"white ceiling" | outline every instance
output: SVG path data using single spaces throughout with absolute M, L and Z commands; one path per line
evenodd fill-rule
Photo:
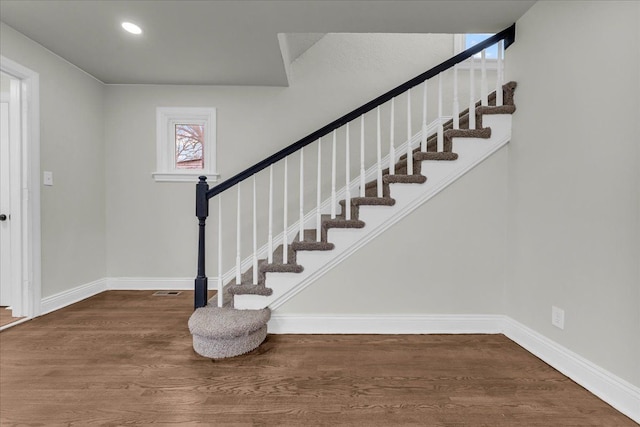
M 286 86 L 288 82 L 277 33 L 377 32 L 382 33 L 442 33 L 495 32 L 510 26 L 536 2 L 527 0 L 403 1 L 321 0 L 273 1 L 269 0 L 203 1 L 183 1 L 31 0 L 1 0 L 0 5 L 0 20 L 107 84 L 201 84 Z M 292 61 L 321 36 L 287 34 L 289 56 Z M 124 32 L 119 24 L 126 19 L 143 27 L 144 34 L 137 37 Z

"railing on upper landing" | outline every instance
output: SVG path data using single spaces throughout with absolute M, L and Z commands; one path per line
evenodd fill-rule
M 206 220 L 209 215 L 209 199 L 218 196 L 218 255 L 218 306 L 223 305 L 222 212 L 222 193 L 235 186 L 237 190 L 236 242 L 235 278 L 238 285 L 242 279 L 242 262 L 241 239 L 241 183 L 252 176 L 252 245 L 249 266 L 253 267 L 252 284 L 258 285 L 258 252 L 266 253 L 269 263 L 273 261 L 274 244 L 282 242 L 282 263 L 286 265 L 290 235 L 298 232 L 302 239 L 305 222 L 315 219 L 316 237 L 320 242 L 320 218 L 323 204 L 330 203 L 331 218 L 336 218 L 337 196 L 336 186 L 337 174 L 336 158 L 337 142 L 337 131 L 344 128 L 344 156 L 345 168 L 339 175 L 343 175 L 345 206 L 350 206 L 351 196 L 359 191 L 359 197 L 364 197 L 366 175 L 374 168 L 374 177 L 377 181 L 377 196 L 382 198 L 382 169 L 389 167 L 389 174 L 394 174 L 394 166 L 400 156 L 407 155 L 406 174 L 413 175 L 412 155 L 415 147 L 420 146 L 421 151 L 433 151 L 426 145 L 430 130 L 435 130 L 437 137 L 436 151 L 443 152 L 443 131 L 446 118 L 443 107 L 443 79 L 450 79 L 453 90 L 450 109 L 453 129 L 460 128 L 460 92 L 465 88 L 467 93 L 463 102 L 467 103 L 469 111 L 474 111 L 479 98 L 481 105 L 488 105 L 486 54 L 488 48 L 497 45 L 495 88 L 495 106 L 503 105 L 503 63 L 504 51 L 515 41 L 515 23 L 513 25 L 348 113 L 296 142 L 210 189 L 204 176 L 196 186 L 196 215 L 199 221 L 199 234 L 197 276 L 195 280 L 195 308 L 207 305 L 208 279 L 205 272 L 205 230 Z M 268 225 L 266 246 L 260 252 L 257 245 L 256 194 L 256 175 L 268 167 Z M 304 188 L 304 148 L 315 143 L 318 149 L 308 153 L 317 156 L 316 191 L 316 206 L 305 217 Z M 299 151 L 300 193 L 297 202 L 299 215 L 298 224 L 290 227 L 288 215 L 288 157 Z M 282 234 L 274 238 L 274 182 L 273 165 L 283 161 L 282 223 Z M 322 143 L 321 138 L 331 134 L 331 195 L 327 201 L 322 201 Z M 375 160 L 368 170 L 365 163 L 365 116 L 374 110 L 375 129 Z M 360 161 L 358 178 L 351 182 L 350 169 L 350 135 L 355 132 L 349 126 L 354 125 L 356 133 L 359 127 Z M 396 98 L 406 93 L 405 99 L 406 142 L 397 147 L 395 141 L 397 135 Z M 414 135 L 411 122 L 416 120 L 412 114 L 411 89 L 422 84 L 421 129 Z M 437 76 L 437 110 L 434 121 L 428 121 L 428 98 L 427 81 Z M 381 107 L 387 103 L 388 120 L 384 122 L 389 127 L 387 156 L 382 158 Z M 469 76 L 466 89 L 457 75 L 464 70 L 458 65 L 467 60 Z M 468 114 L 468 129 L 475 129 L 475 114 Z M 478 78 L 475 74 L 476 68 L 480 73 L 480 96 L 478 99 L 476 87 Z M 350 219 L 350 209 L 345 209 L 345 219 Z M 479 65 L 475 58 L 480 53 Z

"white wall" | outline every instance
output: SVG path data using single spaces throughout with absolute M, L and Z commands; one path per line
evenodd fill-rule
M 95 280 L 105 277 L 105 217 L 104 108 L 103 103 L 104 85 L 6 25 L 0 23 L 0 54 L 39 73 L 40 78 L 41 158 L 41 169 L 53 172 L 55 186 L 41 188 L 42 254 L 42 296 L 46 297 Z
M 508 271 L 506 285 L 508 315 L 636 385 L 640 386 L 640 146 L 639 125 L 640 119 L 640 3 L 636 2 L 538 2 L 518 21 L 516 42 L 510 49 L 508 77 L 519 82 L 517 97 L 518 110 L 514 118 L 513 136 L 508 155 L 509 183 Z M 551 305 L 563 308 L 566 314 L 565 330 L 554 328 L 550 322 Z

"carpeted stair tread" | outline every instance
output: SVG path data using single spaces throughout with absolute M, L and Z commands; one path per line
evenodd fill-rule
M 452 161 L 458 159 L 458 154 L 451 152 L 418 152 L 413 157 L 421 161 L 430 160 L 435 160 Z
M 394 174 L 405 175 L 407 174 L 407 154 L 402 154 L 394 166 Z M 421 163 L 414 158 L 413 161 L 413 174 L 421 174 Z M 390 169 L 388 167 L 382 170 L 382 175 L 389 175 Z M 421 149 L 418 147 L 413 152 L 417 152 Z
M 193 334 L 193 348 L 195 352 L 201 356 L 213 359 L 218 359 L 234 357 L 244 354 L 256 349 L 266 339 L 267 333 L 267 324 L 259 329 L 244 336 L 231 338 L 208 338 Z
M 195 310 L 188 322 L 189 329 L 192 334 L 208 338 L 232 338 L 244 336 L 259 329 L 265 325 L 270 318 L 271 310 L 267 308 L 256 310 L 238 310 L 226 307 L 206 306 Z
M 355 197 L 350 199 L 351 211 L 351 218 L 355 219 L 359 219 L 359 210 L 360 206 L 391 206 L 395 205 L 395 199 L 387 197 Z M 345 214 L 345 208 L 346 200 L 341 200 L 339 203 L 342 209 L 342 216 L 346 215 Z
M 332 220 L 330 215 L 322 215 L 322 228 L 326 230 L 332 228 L 362 228 L 366 225 L 363 221 L 355 219 L 346 220 L 343 216 L 337 216 Z
M 488 115 L 495 114 L 513 114 L 516 110 L 516 105 L 503 105 L 501 106 L 482 106 L 476 107 L 476 112 L 480 114 Z
M 291 243 L 292 248 L 296 251 L 323 251 L 332 250 L 336 247 L 333 243 L 320 241 L 321 242 L 313 241 L 295 241 Z
M 189 329 L 193 337 L 193 347 L 195 352 L 202 356 L 216 359 L 237 356 L 251 351 L 259 346 L 267 336 L 267 323 L 272 313 L 269 308 L 257 310 L 238 310 L 227 307 L 205 306 L 195 310 L 188 322 Z
M 288 264 L 278 263 L 273 263 L 269 264 L 265 264 L 261 267 L 261 271 L 265 273 L 281 272 L 282 273 L 301 273 L 304 269 L 303 265 L 294 264 L 286 263 Z
M 391 198 L 383 197 L 382 198 L 376 197 L 354 197 L 349 200 L 352 205 L 366 205 L 373 206 L 377 205 L 382 206 L 391 206 L 395 205 L 395 199 Z M 343 198 L 339 203 L 343 206 L 347 202 Z
M 388 175 L 383 177 L 383 183 L 411 183 L 420 184 L 426 182 L 427 178 L 426 176 L 413 174 L 414 175 L 399 175 Z
M 300 239 L 299 232 L 295 240 L 291 243 L 292 248 L 296 251 L 304 250 L 311 251 L 323 251 L 335 249 L 335 245 L 322 239 L 322 232 L 321 235 L 321 241 L 317 241 L 316 229 L 306 229 L 302 232 L 304 232 L 302 241 L 298 240 Z
M 477 129 L 451 129 L 444 132 L 444 136 L 445 140 L 450 140 L 455 137 L 478 138 L 482 138 L 487 139 L 491 137 L 491 128 L 481 128 Z
M 394 183 L 422 183 L 426 182 L 426 176 L 419 174 L 415 174 L 410 175 L 404 174 L 399 174 L 397 173 L 392 175 L 386 174 L 382 177 L 383 184 Z M 365 184 L 365 193 L 367 195 L 366 190 L 377 189 L 377 180 L 373 180 Z M 393 199 L 383 193 L 383 199 Z M 366 198 L 378 198 L 375 196 L 366 196 Z
M 239 285 L 234 285 L 230 286 L 227 290 L 231 295 L 254 295 L 269 296 L 273 294 L 273 290 L 261 284 L 254 285 L 251 281 L 247 283 L 243 283 Z

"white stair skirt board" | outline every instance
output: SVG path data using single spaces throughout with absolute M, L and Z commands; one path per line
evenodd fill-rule
M 328 251 L 317 252 L 311 251 L 297 251 L 297 263 L 304 267 L 303 273 L 267 273 L 265 285 L 273 289 L 273 294 L 269 297 L 254 295 L 234 295 L 234 307 L 240 309 L 260 309 L 268 306 L 273 310 L 279 307 L 357 250 L 430 199 L 482 161 L 508 143 L 511 137 L 511 114 L 504 115 L 484 115 L 483 126 L 492 128 L 492 134 L 490 139 L 472 138 L 453 138 L 453 151 L 460 155 L 456 161 L 424 161 L 423 170 L 427 171 L 427 181 L 423 184 L 390 184 L 391 197 L 396 200 L 395 206 L 382 207 L 372 206 L 360 206 L 360 219 L 367 225 L 362 229 L 345 229 L 333 228 L 328 230 L 328 241 L 335 244 L 335 249 Z
M 360 315 L 302 314 L 282 314 L 274 313 L 268 324 L 268 331 L 273 334 L 496 334 L 501 333 L 528 351 L 635 421 L 640 423 L 640 388 L 635 386 L 533 330 L 505 315 L 425 315 L 421 314 L 389 315 L 364 314 Z

